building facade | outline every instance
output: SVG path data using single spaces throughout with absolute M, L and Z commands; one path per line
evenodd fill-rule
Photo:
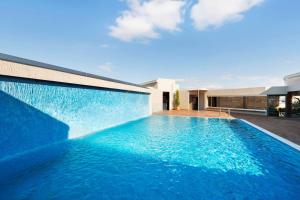
M 240 88 L 230 89 L 208 89 L 204 88 L 184 89 L 180 89 L 175 80 L 169 79 L 159 79 L 141 84 L 151 90 L 152 112 L 158 112 L 164 110 L 169 110 L 173 109 L 173 98 L 177 89 L 179 89 L 180 103 L 180 108 L 184 110 L 204 110 L 208 109 L 213 110 L 231 110 L 231 112 L 238 112 L 263 115 L 285 117 L 300 117 L 300 73 L 284 76 L 285 86 L 275 86 L 267 89 L 264 87 Z
M 267 107 L 268 109 L 268 115 L 271 116 L 279 116 L 296 117 L 300 117 L 300 73 L 296 73 L 294 74 L 288 75 L 284 77 L 285 86 L 275 86 L 270 88 L 263 93 L 267 95 L 268 103 Z
M 164 110 L 171 110 L 174 108 L 173 104 L 175 92 L 179 89 L 178 83 L 177 85 L 176 81 L 177 80 L 160 78 L 158 79 L 146 82 L 141 84 L 144 87 L 148 88 L 151 92 L 151 97 L 150 95 L 151 101 L 151 106 L 152 112 L 158 112 Z
M 181 90 L 179 91 L 185 94 L 180 96 L 183 101 L 181 104 L 181 108 L 189 110 L 194 110 L 217 109 L 230 109 L 234 112 L 240 112 L 242 111 L 251 113 L 264 114 L 266 113 L 267 101 L 267 96 L 261 93 L 265 92 L 265 87 L 256 87 L 254 88 L 250 88 L 228 89 L 218 89 L 212 90 L 200 88 L 201 89 Z

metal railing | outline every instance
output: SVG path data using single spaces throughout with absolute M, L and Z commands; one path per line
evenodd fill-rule
M 229 108 L 219 107 L 219 118 L 221 118 L 222 109 L 225 110 L 227 109 L 228 117 L 231 117 L 231 108 Z
M 267 113 L 267 110 L 263 109 L 251 109 L 237 108 L 221 107 L 208 107 L 207 110 L 213 110 L 219 112 L 219 116 L 221 116 L 222 110 L 224 113 L 224 111 L 228 113 L 228 115 L 231 115 L 231 113 L 239 113 L 252 114 L 265 115 L 266 117 Z

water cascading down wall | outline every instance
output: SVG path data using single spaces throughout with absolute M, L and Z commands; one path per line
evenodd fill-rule
M 7 160 L 32 151 L 41 147 L 50 145 L 62 141 L 73 138 L 81 137 L 98 131 L 107 128 L 141 118 L 149 115 L 149 94 L 145 92 L 129 91 L 117 89 L 86 86 L 76 84 L 62 83 L 40 80 L 8 76 L 0 74 L 0 161 Z M 2 63 L 0 61 L 0 70 L 5 71 Z

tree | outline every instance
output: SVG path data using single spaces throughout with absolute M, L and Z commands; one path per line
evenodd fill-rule
M 175 109 L 179 109 L 180 101 L 179 94 L 179 90 L 176 90 L 176 92 L 174 96 L 174 107 Z

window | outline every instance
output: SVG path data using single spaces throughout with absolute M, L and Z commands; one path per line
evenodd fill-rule
M 209 107 L 217 107 L 217 97 L 208 97 L 208 103 Z

